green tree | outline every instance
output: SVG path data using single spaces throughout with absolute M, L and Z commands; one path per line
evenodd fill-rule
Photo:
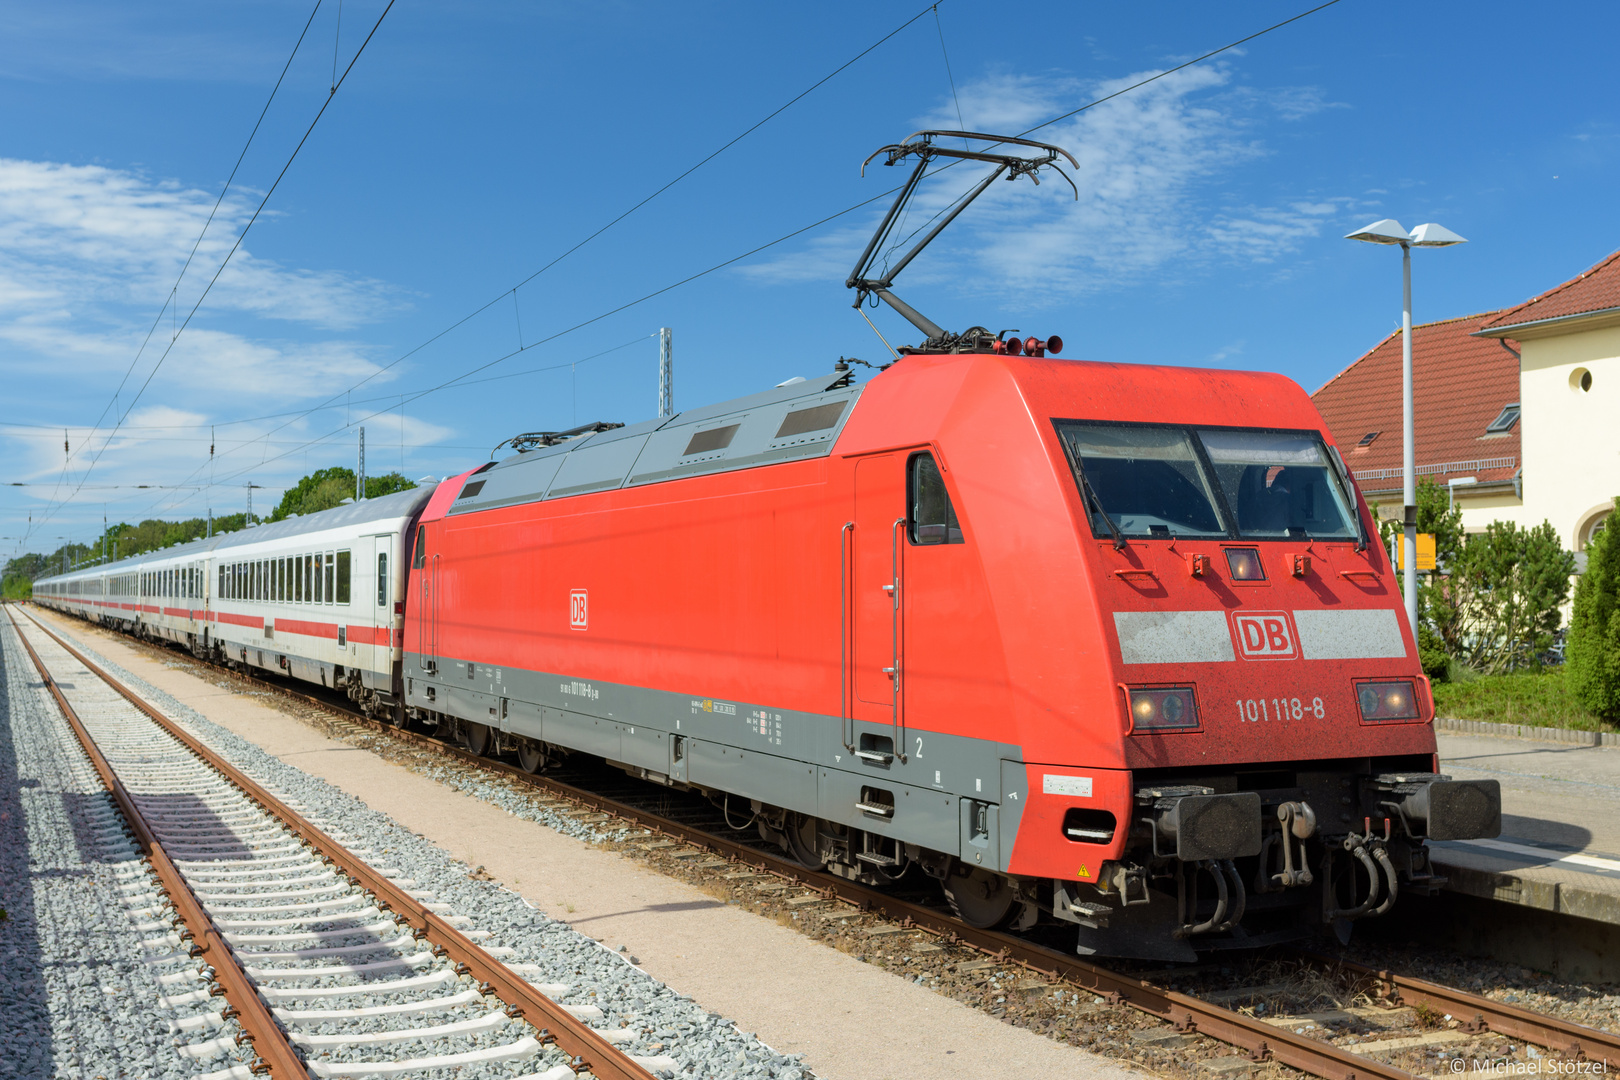
M 305 515 L 334 507 L 353 497 L 357 486 L 356 472 L 345 467 L 338 466 L 319 470 L 304 477 L 293 487 L 287 490 L 269 520 L 279 521 L 293 515 Z M 366 480 L 366 495 L 368 499 L 414 488 L 415 484 L 396 471 L 382 476 L 368 476 Z
M 1450 591 L 1445 586 L 1445 576 L 1456 561 L 1465 541 L 1461 509 L 1451 505 L 1450 490 L 1423 476 L 1416 485 L 1417 531 L 1436 536 L 1436 571 L 1420 575 L 1418 597 L 1419 614 L 1418 641 L 1421 665 L 1430 678 L 1441 679 L 1448 677 L 1451 659 L 1460 650 L 1458 612 Z M 1402 522 L 1398 520 L 1379 522 L 1381 542 L 1387 552 L 1392 539 L 1402 534 Z M 1404 596 L 1404 575 L 1397 574 L 1398 587 Z
M 1588 566 L 1576 586 L 1566 649 L 1567 681 L 1572 694 L 1585 709 L 1605 719 L 1620 719 L 1620 536 L 1619 517 L 1611 516 L 1607 525 L 1595 532 L 1587 549 Z M 1620 498 L 1614 504 L 1620 510 Z
M 1474 669 L 1493 674 L 1539 664 L 1539 656 L 1551 645 L 1562 618 L 1561 607 L 1568 597 L 1575 558 L 1560 545 L 1555 529 L 1547 522 L 1528 530 L 1509 522 L 1495 521 L 1483 533 L 1469 535 L 1444 578 L 1435 584 L 1449 619 L 1445 625 L 1450 653 Z

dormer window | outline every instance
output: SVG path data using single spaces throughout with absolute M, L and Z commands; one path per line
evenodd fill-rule
M 1512 403 L 1504 406 L 1500 413 L 1486 428 L 1486 434 L 1496 434 L 1505 433 L 1511 430 L 1519 420 L 1521 408 L 1520 403 Z
M 1381 433 L 1381 431 L 1371 431 L 1364 435 L 1357 444 L 1357 449 L 1369 447 Z

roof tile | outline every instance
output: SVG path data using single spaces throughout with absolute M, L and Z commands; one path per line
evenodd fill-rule
M 1480 329 L 1497 332 L 1510 327 L 1610 309 L 1620 308 L 1620 251 L 1617 251 L 1587 271 L 1520 305 L 1501 311 L 1481 325 Z
M 1413 327 L 1415 460 L 1420 474 L 1443 484 L 1451 477 L 1474 476 L 1481 482 L 1510 479 L 1520 465 L 1520 424 L 1503 434 L 1486 436 L 1486 428 L 1505 405 L 1519 401 L 1519 358 L 1508 341 L 1470 336 L 1501 313 L 1490 312 Z M 1401 386 L 1402 343 L 1398 330 L 1316 392 L 1312 397 L 1363 492 L 1398 490 L 1401 485 L 1402 449 Z M 1366 434 L 1376 431 L 1380 435 L 1366 448 L 1356 446 Z

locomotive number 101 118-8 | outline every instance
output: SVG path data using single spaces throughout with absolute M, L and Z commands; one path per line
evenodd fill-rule
M 1235 701 L 1241 722 L 1266 722 L 1273 719 L 1284 720 L 1303 720 L 1307 715 L 1319 720 L 1325 719 L 1326 710 L 1322 698 L 1314 697 L 1308 702 L 1300 698 L 1251 699 Z

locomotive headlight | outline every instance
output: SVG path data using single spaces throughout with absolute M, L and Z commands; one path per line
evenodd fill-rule
M 1371 722 L 1418 719 L 1419 711 L 1413 682 L 1405 680 L 1396 681 L 1359 683 L 1356 689 L 1359 709 L 1363 720 Z
M 1241 581 L 1256 580 L 1264 580 L 1266 576 L 1260 559 L 1259 550 L 1252 548 L 1230 548 L 1224 550 L 1232 579 Z
M 1171 688 L 1129 689 L 1129 698 L 1133 732 L 1164 730 L 1187 730 L 1199 727 L 1193 688 L 1188 687 Z

